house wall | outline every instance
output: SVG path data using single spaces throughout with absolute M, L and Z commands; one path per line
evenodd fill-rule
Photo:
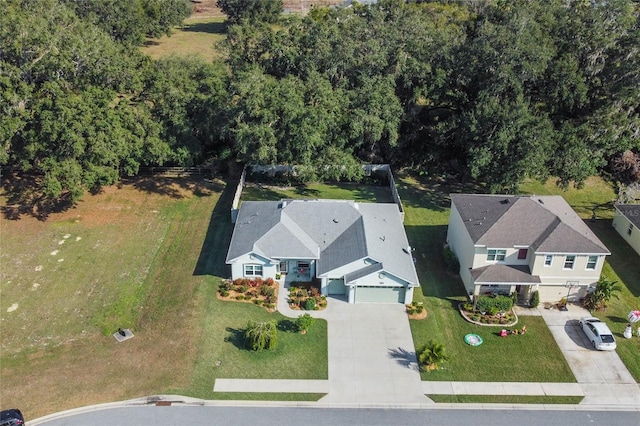
M 640 255 L 640 229 L 631 223 L 627 216 L 626 216 L 618 210 L 616 208 L 616 214 L 613 220 L 612 225 L 627 243 Z M 631 236 L 628 232 L 630 225 L 632 227 Z
M 449 224 L 447 234 L 447 243 L 451 249 L 456 255 L 460 264 L 459 274 L 468 292 L 473 289 L 473 281 L 469 269 L 473 267 L 475 251 L 474 243 L 466 229 L 461 217 L 454 204 L 452 203 L 451 207 Z M 486 260 L 486 252 L 485 257 Z
M 351 285 L 381 286 L 385 287 L 390 286 L 405 287 L 409 284 L 405 281 L 400 279 L 399 278 L 381 271 L 368 275 L 364 277 L 360 278 L 352 283 L 348 283 Z
M 532 270 L 532 274 L 540 276 L 541 282 L 537 288 L 539 293 L 541 302 L 557 303 L 560 299 L 567 297 L 569 301 L 576 301 L 585 296 L 589 288 L 594 287 L 600 277 L 603 265 L 605 260 L 605 256 L 599 256 L 595 270 L 586 270 L 588 255 L 580 255 L 576 254 L 576 259 L 572 270 L 563 269 L 566 255 L 560 255 L 554 254 L 553 261 L 551 266 L 544 266 L 545 254 L 536 254 Z M 570 289 L 566 286 L 568 281 L 575 282 L 578 286 Z
M 531 266 L 530 263 L 534 256 L 531 249 L 528 251 L 527 258 L 523 259 L 518 259 L 519 248 L 497 247 L 475 247 L 475 251 L 472 264 L 473 269 L 494 264 L 521 265 L 527 265 Z M 495 249 L 506 250 L 505 261 L 487 261 L 488 249 Z
M 258 264 L 263 266 L 263 272 L 262 279 L 271 278 L 275 279 L 276 273 L 276 267 L 277 263 L 264 258 L 260 256 L 247 254 L 235 260 L 231 265 L 232 279 L 244 278 L 244 264 Z

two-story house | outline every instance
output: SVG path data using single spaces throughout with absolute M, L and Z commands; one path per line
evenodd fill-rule
M 608 249 L 596 236 L 561 196 L 526 196 L 471 194 L 451 194 L 452 203 L 447 238 L 447 243 L 459 260 L 461 278 L 470 296 L 495 293 L 504 294 L 518 293 L 520 300 L 528 300 L 532 291 L 538 290 L 542 302 L 556 302 L 566 297 L 569 301 L 581 299 L 598 281 L 606 256 L 610 254 Z

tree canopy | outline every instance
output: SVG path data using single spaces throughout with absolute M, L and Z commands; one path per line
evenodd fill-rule
M 43 197 L 78 196 L 83 189 L 95 189 L 118 180 L 122 174 L 135 174 L 141 165 L 195 165 L 207 158 L 245 162 L 298 164 L 303 166 L 344 165 L 353 170 L 362 162 L 383 162 L 485 182 L 490 192 L 513 191 L 525 177 L 557 176 L 561 185 L 580 184 L 591 174 L 608 172 L 625 182 L 637 180 L 637 159 L 640 155 L 640 4 L 631 0 L 547 0 L 421 1 L 381 0 L 374 4 L 332 8 L 314 8 L 305 16 L 282 13 L 282 1 L 219 0 L 218 4 L 228 15 L 228 34 L 223 46 L 225 62 L 207 63 L 194 59 L 151 60 L 137 51 L 144 38 L 167 33 L 189 13 L 183 0 L 10 0 L 3 3 L 0 18 L 0 163 L 42 176 L 39 187 Z

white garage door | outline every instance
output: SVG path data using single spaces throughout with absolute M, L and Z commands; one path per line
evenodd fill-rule
M 331 295 L 342 295 L 346 294 L 346 287 L 344 281 L 344 279 L 328 279 L 328 294 Z
M 355 303 L 404 303 L 405 293 L 405 288 L 401 287 L 391 287 L 369 286 L 357 286 L 355 294 Z

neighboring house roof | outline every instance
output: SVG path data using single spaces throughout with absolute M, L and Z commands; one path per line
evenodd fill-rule
M 615 208 L 623 215 L 633 224 L 640 229 L 640 204 L 616 204 Z
M 244 201 L 240 207 L 226 261 L 230 263 L 247 253 L 256 253 L 272 259 L 292 258 L 317 260 L 317 275 L 322 275 L 352 262 L 368 258 L 380 264 L 376 267 L 417 286 L 418 280 L 408 242 L 397 206 L 390 203 L 358 203 L 340 200 L 283 200 L 279 201 Z M 357 269 L 350 274 L 364 272 Z
M 496 264 L 470 270 L 475 284 L 481 284 L 485 283 L 489 284 L 506 283 L 536 284 L 541 283 L 539 276 L 532 275 L 528 265 L 512 265 Z
M 609 250 L 597 237 L 561 196 L 524 196 L 473 194 L 451 194 L 451 199 L 459 213 L 474 244 L 495 248 L 511 247 L 519 245 L 532 247 L 537 253 L 580 253 L 609 254 Z

